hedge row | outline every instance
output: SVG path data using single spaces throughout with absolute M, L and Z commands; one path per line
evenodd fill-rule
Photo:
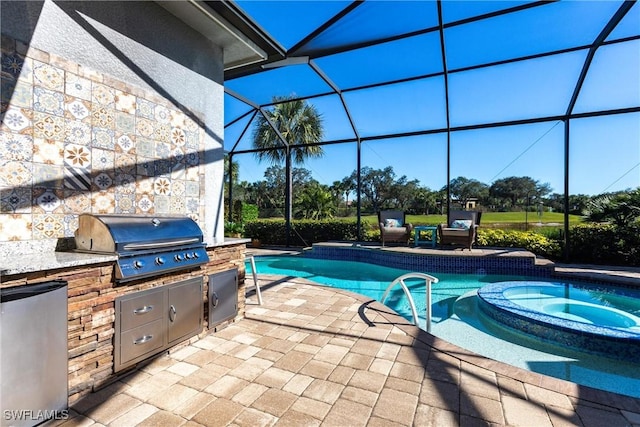
M 569 230 L 571 245 L 568 259 L 572 262 L 636 266 L 640 266 L 640 226 L 636 225 L 621 227 L 604 224 L 573 225 Z M 477 241 L 479 246 L 523 248 L 538 255 L 553 259 L 560 259 L 563 253 L 561 241 L 552 238 L 533 231 L 521 231 L 483 228 L 479 227 Z M 333 220 L 292 220 L 292 231 L 289 244 L 293 246 L 309 246 L 314 242 L 337 241 L 357 241 L 357 229 L 355 220 Z M 286 245 L 285 220 L 258 220 L 246 222 L 244 233 L 246 237 L 259 239 L 263 245 Z M 380 233 L 376 226 L 363 222 L 363 241 L 380 241 Z
M 532 231 L 503 230 L 501 229 L 486 229 L 478 228 L 477 244 L 480 246 L 518 248 L 522 248 L 539 255 L 550 258 L 557 258 L 561 256 L 562 252 L 561 246 L 558 242 L 543 235 Z
M 640 225 L 634 224 L 621 227 L 610 224 L 583 224 L 570 227 L 570 246 L 569 257 L 572 262 L 615 265 L 640 266 Z
M 309 246 L 313 243 L 327 241 L 352 241 L 357 239 L 357 228 L 355 220 L 293 220 L 292 222 L 290 239 L 289 243 L 294 246 Z M 250 221 L 245 224 L 245 236 L 254 239 L 259 239 L 262 244 L 271 245 L 282 245 L 287 244 L 285 220 L 260 220 Z

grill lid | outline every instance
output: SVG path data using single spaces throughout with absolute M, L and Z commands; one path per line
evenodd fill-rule
M 79 226 L 75 233 L 76 247 L 80 250 L 95 252 L 118 253 L 166 249 L 190 245 L 201 245 L 203 241 L 202 233 L 197 223 L 188 217 L 139 216 L 110 214 L 108 215 L 80 214 L 79 219 Z

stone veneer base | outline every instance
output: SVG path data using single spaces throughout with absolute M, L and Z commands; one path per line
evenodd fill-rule
M 114 266 L 113 262 L 18 274 L 2 277 L 2 287 L 25 286 L 51 280 L 63 280 L 68 282 L 68 386 L 70 404 L 87 394 L 112 382 L 118 378 L 131 372 L 132 368 L 115 375 L 113 371 L 114 359 L 114 348 L 115 298 L 130 293 L 173 283 L 193 277 L 204 277 L 203 296 L 204 318 L 199 338 L 213 331 L 208 329 L 208 307 L 207 300 L 209 275 L 234 268 L 238 268 L 238 312 L 234 322 L 244 317 L 245 307 L 245 270 L 244 263 L 246 246 L 243 242 L 233 245 L 227 245 L 207 249 L 210 260 L 206 265 L 190 270 L 168 274 L 120 285 L 115 283 L 113 277 Z M 220 329 L 231 322 L 216 325 L 215 330 Z M 188 343 L 198 338 L 194 337 L 184 343 Z

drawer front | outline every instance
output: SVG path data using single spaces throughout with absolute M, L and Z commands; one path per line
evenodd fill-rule
M 165 293 L 163 289 L 152 289 L 154 290 L 144 291 L 140 293 L 136 293 L 135 296 L 125 296 L 120 299 L 120 322 L 121 331 L 125 331 L 162 318 L 165 306 L 164 299 Z
M 165 330 L 163 318 L 155 321 L 127 331 L 121 334 L 120 345 L 120 363 L 124 364 L 138 357 L 154 351 L 163 347 Z

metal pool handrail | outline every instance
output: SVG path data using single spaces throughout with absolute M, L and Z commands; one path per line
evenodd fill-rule
M 250 263 L 252 270 L 253 279 L 256 291 L 259 306 L 260 305 L 264 304 L 263 303 L 260 286 L 258 281 L 257 274 L 254 257 L 253 255 L 249 255 L 250 261 Z
M 416 278 L 425 280 L 426 292 L 426 329 L 429 333 L 431 329 L 431 283 L 438 283 L 438 278 L 424 273 L 414 272 L 412 273 L 408 273 L 398 277 L 390 284 L 384 293 L 380 301 L 383 304 L 390 291 L 395 285 L 399 283 L 408 299 L 411 308 L 414 324 L 414 325 L 418 326 L 418 317 L 416 307 L 410 291 L 404 282 L 405 279 L 411 279 Z

